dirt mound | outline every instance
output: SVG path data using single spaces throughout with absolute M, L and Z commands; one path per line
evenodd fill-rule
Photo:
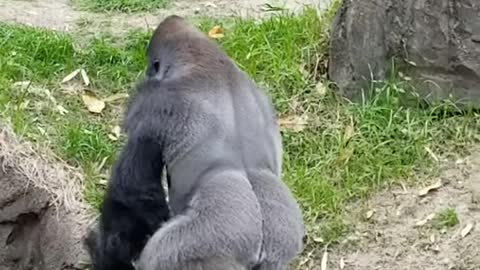
M 93 218 L 91 209 L 82 201 L 81 188 L 81 175 L 71 168 L 48 157 L 40 155 L 27 143 L 20 143 L 6 125 L 0 125 L 0 198 L 0 270 L 45 270 L 80 269 L 87 258 L 82 243 L 85 230 Z
M 480 269 L 480 152 L 464 160 L 460 160 L 446 169 L 439 178 L 445 185 L 438 190 L 429 193 L 424 197 L 420 197 L 417 189 L 409 189 L 405 188 L 382 193 L 373 197 L 365 209 L 351 209 L 351 212 L 361 213 L 354 220 L 364 220 L 354 226 L 355 232 L 329 254 L 329 269 L 341 269 L 340 260 L 344 263 L 344 269 L 366 270 L 379 269 L 405 270 L 410 269 L 435 270 L 469 270 Z M 442 218 L 438 218 L 447 209 L 453 209 L 459 221 L 457 225 L 446 229 L 439 228 Z M 470 230 L 465 227 L 473 225 Z

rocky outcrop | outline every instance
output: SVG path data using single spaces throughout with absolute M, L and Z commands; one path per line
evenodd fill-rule
M 480 107 L 480 0 L 405 0 L 401 1 L 389 0 L 343 0 L 332 25 L 329 70 L 329 76 L 339 87 L 341 92 L 348 98 L 356 101 L 361 95 L 361 88 L 369 85 L 372 79 L 384 79 L 391 65 L 391 58 L 395 56 L 397 67 L 417 84 L 417 89 L 423 97 L 437 99 L 451 96 L 461 102 L 472 102 Z

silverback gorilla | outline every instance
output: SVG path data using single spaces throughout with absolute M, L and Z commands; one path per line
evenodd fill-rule
M 90 251 L 96 270 L 119 269 L 132 269 L 128 263 L 134 260 L 138 270 L 245 270 L 249 269 L 268 270 L 285 270 L 290 262 L 301 250 L 304 228 L 301 212 L 291 193 L 281 179 L 282 143 L 273 108 L 269 99 L 244 72 L 240 70 L 218 46 L 197 29 L 180 17 L 173 15 L 160 22 L 147 47 L 147 65 L 146 78 L 138 84 L 136 93 L 128 105 L 124 126 L 129 139 L 118 160 L 104 200 L 98 232 L 90 234 Z M 162 167 L 166 165 L 169 182 L 169 202 L 171 218 L 160 181 Z

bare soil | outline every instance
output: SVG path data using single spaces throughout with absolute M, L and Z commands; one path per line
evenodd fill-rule
M 256 18 L 272 14 L 261 9 L 267 3 L 277 6 L 285 7 L 294 12 L 300 11 L 306 5 L 312 5 L 320 9 L 325 7 L 330 0 L 275 0 L 271 1 L 265 0 L 212 0 L 208 1 L 196 0 L 175 0 L 168 8 L 141 14 L 109 13 L 93 13 L 80 10 L 73 8 L 69 0 L 2 0 L 0 3 L 0 21 L 13 22 L 29 25 L 64 31 L 70 31 L 77 28 L 77 23 L 83 21 L 94 21 L 96 25 L 101 25 L 108 32 L 124 31 L 133 28 L 153 27 L 165 17 L 172 14 L 183 16 L 205 15 L 216 17 L 236 15 L 245 16 L 250 16 Z
M 366 207 L 355 205 L 346 210 L 346 218 L 353 228 L 353 232 L 338 245 L 328 251 L 327 269 L 342 269 L 340 261 L 344 262 L 344 269 L 360 270 L 375 269 L 406 270 L 469 270 L 480 269 L 480 150 L 469 157 L 446 166 L 439 178 L 445 182 L 443 187 L 422 197 L 418 197 L 418 188 L 401 188 L 385 191 L 372 197 Z M 208 1 L 186 0 L 177 0 L 171 8 L 150 13 L 132 15 L 113 13 L 107 15 L 75 10 L 67 0 L 1 0 L 0 5 L 0 21 L 13 22 L 65 31 L 75 30 L 79 22 L 92 21 L 109 31 L 123 31 L 137 27 L 152 27 L 166 16 L 172 14 L 184 16 L 193 15 L 225 16 L 238 15 L 258 17 L 270 15 L 260 9 L 265 3 L 278 4 L 274 1 L 258 0 L 214 0 Z M 45 263 L 47 253 L 54 254 L 63 254 L 61 258 L 48 257 L 51 262 L 73 263 L 72 258 L 78 254 L 79 250 L 72 250 L 70 255 L 63 253 L 53 247 L 51 243 L 79 243 L 78 234 L 73 234 L 74 238 L 58 238 L 58 233 L 53 236 L 44 233 L 52 219 L 52 198 L 47 196 L 56 187 L 44 186 L 40 180 L 40 185 L 33 191 L 15 186 L 16 194 L 22 191 L 28 196 L 35 193 L 37 197 L 10 196 L 13 191 L 0 193 L 0 243 L 8 243 L 9 247 L 0 245 L 0 269 L 27 269 L 29 261 Z M 424 220 L 433 213 L 437 214 L 448 207 L 456 210 L 460 223 L 454 227 L 440 231 L 431 226 L 433 221 L 428 221 L 422 226 L 416 226 L 418 222 Z M 322 269 L 321 264 L 323 251 L 317 249 L 301 260 L 303 263 L 300 269 Z M 3 171 L 0 175 L 0 184 L 4 190 L 7 182 L 30 183 L 26 173 L 21 170 L 11 175 Z M 305 4 L 313 4 L 322 9 L 329 0 L 289 0 L 285 5 L 293 10 L 299 10 Z M 68 217 L 67 227 L 57 230 L 68 237 L 68 232 L 81 232 L 86 223 L 81 222 L 77 224 Z M 462 237 L 461 233 L 468 224 L 474 225 L 466 236 Z M 27 250 L 24 257 L 15 258 L 22 250 Z M 6 215 L 5 207 L 13 207 L 10 215 Z M 72 214 L 72 210 L 61 208 L 63 212 Z M 37 199 L 37 204 L 25 203 Z M 60 269 L 56 266 L 52 268 L 47 267 L 39 269 Z M 370 210 L 373 214 L 367 218 L 366 215 Z M 47 167 L 52 165 L 40 163 Z
M 480 150 L 469 157 L 451 164 L 445 168 L 438 179 L 432 179 L 432 183 L 440 180 L 444 183 L 443 187 L 436 191 L 432 191 L 423 197 L 419 196 L 419 188 L 399 188 L 383 192 L 373 197 L 365 207 L 352 205 L 347 215 L 354 230 L 341 244 L 327 252 L 328 269 L 341 269 L 341 260 L 345 264 L 343 269 L 368 270 L 380 269 L 403 270 L 469 270 L 480 269 Z M 460 223 L 452 228 L 442 229 L 434 228 L 435 218 L 421 225 L 422 221 L 428 220 L 431 214 L 437 214 L 448 208 L 455 210 Z M 306 265 L 306 269 L 321 269 L 321 262 L 325 251 L 318 251 Z M 462 237 L 462 232 L 467 232 L 466 226 L 474 225 L 466 236 Z

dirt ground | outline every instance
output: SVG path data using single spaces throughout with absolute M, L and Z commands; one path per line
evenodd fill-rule
M 272 13 L 262 11 L 262 7 L 267 3 L 272 5 L 285 7 L 295 12 L 300 11 L 304 5 L 312 5 L 321 9 L 327 6 L 330 0 L 274 0 L 270 1 L 264 0 L 212 0 L 208 1 L 196 0 L 175 0 L 168 9 L 163 9 L 149 13 L 129 15 L 123 13 L 97 14 L 78 10 L 72 7 L 69 0 L 2 0 L 0 3 L 0 21 L 16 22 L 34 26 L 38 26 L 57 30 L 68 31 L 75 29 L 77 22 L 82 21 L 94 21 L 98 24 L 109 28 L 108 31 L 128 30 L 133 27 L 141 27 L 154 26 L 165 17 L 172 14 L 183 16 L 200 15 L 206 15 L 214 17 L 236 15 L 257 17 L 267 16 Z
M 480 149 L 470 156 L 447 165 L 438 179 L 432 181 L 440 180 L 444 183 L 441 188 L 422 197 L 418 196 L 418 188 L 402 188 L 386 191 L 371 198 L 366 207 L 353 205 L 346 212 L 354 231 L 338 245 L 328 251 L 327 259 L 322 259 L 323 251 L 317 250 L 302 259 L 303 263 L 300 269 L 347 269 L 356 270 L 379 269 L 404 270 L 469 270 L 480 269 Z M 126 30 L 132 27 L 142 27 L 154 25 L 168 14 L 222 16 L 235 14 L 257 16 L 269 15 L 261 10 L 261 6 L 267 2 L 275 5 L 275 1 L 253 0 L 219 0 L 215 1 L 177 0 L 172 8 L 151 13 L 136 15 L 129 15 L 114 13 L 107 16 L 76 10 L 70 6 L 68 0 L 1 0 L 0 5 L 0 21 L 21 23 L 60 30 L 71 31 L 77 27 L 77 23 L 83 20 L 92 20 L 109 25 L 114 29 Z M 437 214 L 448 207 L 454 209 L 458 216 L 459 224 L 447 230 L 439 230 L 431 227 L 433 220 L 427 220 L 433 214 Z M 327 1 L 301 0 L 287 1 L 286 6 L 298 11 L 303 4 L 313 4 L 321 8 L 327 5 Z M 328 262 L 322 267 L 322 261 Z M 416 226 L 426 221 L 422 226 Z
M 354 204 L 347 210 L 351 225 L 354 229 L 352 234 L 345 238 L 341 244 L 332 250 L 327 251 L 328 269 L 365 270 L 383 269 L 402 270 L 467 270 L 480 269 L 480 150 L 476 152 L 467 158 L 454 162 L 446 167 L 437 179 L 432 179 L 433 184 L 440 181 L 444 184 L 440 189 L 433 191 L 422 197 L 418 192 L 423 188 L 399 188 L 383 192 L 373 197 L 364 208 Z M 434 228 L 435 218 L 431 214 L 438 214 L 447 208 L 455 210 L 460 224 L 448 229 Z M 307 263 L 307 269 L 321 269 L 320 265 L 324 252 L 311 256 L 314 260 L 312 264 Z

